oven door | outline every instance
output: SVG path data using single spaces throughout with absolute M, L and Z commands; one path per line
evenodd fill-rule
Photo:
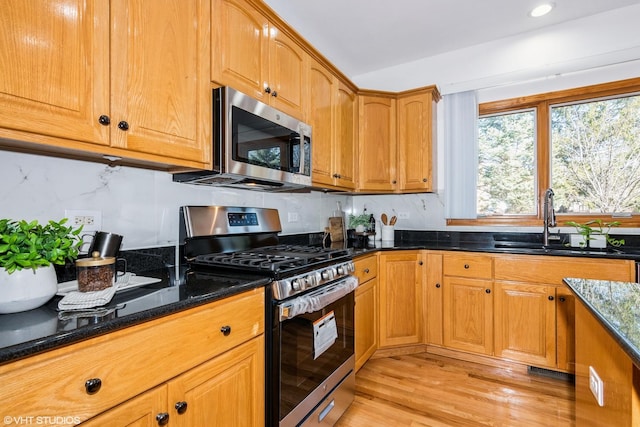
M 273 335 L 274 369 L 277 374 L 274 378 L 279 386 L 277 408 L 273 408 L 275 413 L 279 414 L 279 425 L 297 425 L 335 388 L 354 370 L 354 290 L 357 285 L 357 278 L 348 277 L 337 282 L 276 305 Z M 346 398 L 346 405 L 337 404 L 343 412 L 353 399 L 353 394 Z

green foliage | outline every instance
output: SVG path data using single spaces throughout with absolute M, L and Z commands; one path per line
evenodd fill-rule
M 349 228 L 354 228 L 358 226 L 359 225 L 364 225 L 365 227 L 369 225 L 370 218 L 370 214 L 364 214 L 356 215 L 350 214 L 349 217 Z
M 596 219 L 581 224 L 574 221 L 567 221 L 566 225 L 575 227 L 578 233 L 585 237 L 585 242 L 593 239 L 592 235 L 597 234 L 605 236 L 608 244 L 615 247 L 621 246 L 625 244 L 625 240 L 612 238 L 609 234 L 610 228 L 619 226 L 620 222 L 616 221 L 612 222 L 604 222 L 600 219 Z
M 65 226 L 67 219 L 65 218 L 58 222 L 50 221 L 45 225 L 41 225 L 36 221 L 28 222 L 21 220 L 0 219 L 0 268 L 4 268 L 10 275 L 15 271 L 29 268 L 34 269 L 52 264 L 64 265 L 67 260 L 73 260 L 77 258 L 82 241 L 79 236 L 82 226 L 74 230 L 71 226 Z

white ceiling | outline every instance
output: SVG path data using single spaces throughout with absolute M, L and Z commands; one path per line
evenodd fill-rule
M 534 19 L 528 16 L 529 11 L 544 0 L 396 0 L 392 1 L 384 0 L 264 0 L 268 5 L 344 73 L 351 78 L 389 67 L 484 43 L 518 35 L 627 6 L 640 4 L 639 0 L 555 0 L 555 8 L 546 16 Z

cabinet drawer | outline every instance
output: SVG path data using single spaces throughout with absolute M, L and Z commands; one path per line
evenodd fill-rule
M 461 253 L 459 254 L 445 254 L 443 258 L 443 274 L 449 276 L 455 276 L 492 279 L 493 273 L 493 260 L 491 256 L 465 253 Z
M 495 279 L 500 280 L 510 280 L 549 284 L 562 284 L 562 279 L 566 277 L 572 277 L 603 280 L 634 281 L 634 261 L 630 260 L 600 259 L 594 259 L 571 257 L 539 256 L 522 255 L 518 256 L 496 256 L 495 261 Z
M 369 256 L 361 258 L 354 260 L 355 270 L 355 274 L 358 278 L 360 284 L 364 283 L 373 278 L 377 276 L 378 268 L 378 261 L 377 256 Z
M 155 320 L 5 365 L 0 367 L 0 399 L 3 403 L 3 413 L 16 416 L 69 414 L 83 421 L 171 378 L 262 333 L 264 328 L 264 290 L 258 289 Z M 86 381 L 100 379 L 101 386 L 91 395 L 87 390 Z M 231 332 L 226 336 L 220 329 L 228 325 Z

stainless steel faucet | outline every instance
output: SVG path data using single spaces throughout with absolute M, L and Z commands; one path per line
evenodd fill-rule
M 556 220 L 553 202 L 554 193 L 552 189 L 548 188 L 544 193 L 543 214 L 543 246 L 549 246 L 549 227 L 556 227 Z

